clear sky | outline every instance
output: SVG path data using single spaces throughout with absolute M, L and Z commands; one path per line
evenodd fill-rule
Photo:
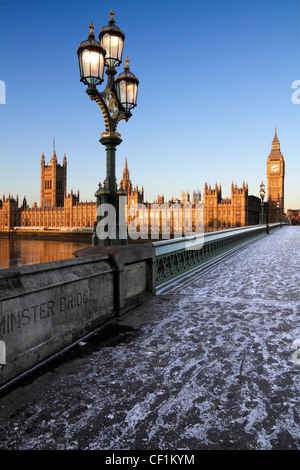
M 129 56 L 131 69 L 140 80 L 137 105 L 129 122 L 121 121 L 118 128 L 123 140 L 117 151 L 117 180 L 121 179 L 126 155 L 133 185 L 144 186 L 146 200 L 152 201 L 161 193 L 165 198 L 180 197 L 183 190 L 203 190 L 205 182 L 212 185 L 221 184 L 223 197 L 230 197 L 231 181 L 240 185 L 248 181 L 249 193 L 258 196 L 260 182 L 267 182 L 266 163 L 276 126 L 286 164 L 285 193 L 285 208 L 300 208 L 300 140 L 300 104 L 292 103 L 292 83 L 300 78 L 300 4 L 299 0 L 233 1 L 178 0 L 64 1 L 2 1 L 1 8 L 0 79 L 6 84 L 6 104 L 0 104 L 0 194 L 26 196 L 30 205 L 35 201 L 40 204 L 40 157 L 44 150 L 47 164 L 53 154 L 53 139 L 55 135 L 57 157 L 61 164 L 65 151 L 68 163 L 68 192 L 80 190 L 81 200 L 93 200 L 99 182 L 105 179 L 105 149 L 98 141 L 105 128 L 100 108 L 85 94 L 85 87 L 79 80 L 77 49 L 79 43 L 87 38 L 89 22 L 93 21 L 96 35 L 108 22 L 110 9 L 114 8 L 116 24 L 125 32 L 123 62 L 117 72 L 123 71 L 125 57 Z

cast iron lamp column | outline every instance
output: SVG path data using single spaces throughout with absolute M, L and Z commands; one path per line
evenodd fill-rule
M 278 200 L 277 202 L 277 214 L 276 221 L 278 224 L 279 220 L 279 210 L 280 204 Z
M 124 71 L 116 78 L 116 66 L 119 66 L 122 60 L 122 54 L 125 35 L 115 24 L 113 9 L 111 10 L 109 24 L 101 29 L 99 36 L 99 42 L 95 39 L 93 22 L 89 25 L 90 31 L 88 40 L 82 42 L 77 50 L 81 80 L 87 87 L 86 92 L 90 98 L 98 104 L 103 114 L 105 125 L 105 132 L 101 133 L 100 143 L 106 147 L 106 178 L 95 194 L 97 201 L 97 220 L 94 225 L 92 244 L 101 246 L 112 245 L 121 245 L 129 243 L 127 224 L 125 217 L 125 205 L 121 203 L 121 198 L 127 196 L 126 191 L 122 188 L 117 189 L 115 170 L 115 162 L 116 148 L 122 141 L 120 133 L 116 132 L 118 123 L 124 118 L 126 122 L 131 116 L 131 109 L 136 106 L 138 85 L 139 81 L 129 69 L 129 61 L 126 57 Z M 116 216 L 115 220 L 116 224 L 108 227 L 111 232 L 106 238 L 99 238 L 97 234 L 97 225 L 104 218 L 105 214 L 99 214 L 102 204 L 110 204 L 115 210 Z M 107 82 L 104 91 L 98 92 L 97 85 L 103 83 L 104 66 L 106 66 Z
M 263 181 L 260 186 L 260 190 L 261 204 L 260 223 L 259 221 L 260 224 L 265 224 L 266 223 L 264 211 L 264 203 L 265 191 L 265 187 L 263 183 Z

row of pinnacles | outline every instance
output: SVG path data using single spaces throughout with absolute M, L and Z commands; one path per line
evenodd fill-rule
M 243 185 L 240 189 L 236 184 L 232 183 L 231 188 L 231 198 L 222 199 L 222 192 L 221 185 L 217 185 L 213 188 L 205 183 L 203 199 L 204 207 L 205 233 L 206 232 L 221 230 L 249 225 L 257 222 L 251 217 L 249 217 L 248 202 L 249 198 L 248 193 L 248 184 L 243 183 Z M 260 207 L 260 202 L 258 198 L 256 198 L 256 212 L 259 213 Z
M 80 194 L 72 191 L 67 195 L 67 159 L 64 153 L 62 164 L 58 164 L 55 147 L 50 162 L 46 165 L 44 151 L 41 157 L 41 176 L 40 207 L 35 203 L 29 208 L 25 196 L 20 207 L 18 197 L 15 199 L 11 196 L 7 199 L 0 200 L 0 231 L 10 230 L 15 227 L 36 228 L 92 228 L 96 219 L 97 206 L 96 201 L 80 202 Z M 167 202 L 168 206 L 190 204 L 204 204 L 204 231 L 207 232 L 248 225 L 255 223 L 259 212 L 259 200 L 253 196 L 248 196 L 248 185 L 244 183 L 241 189 L 232 183 L 231 192 L 231 198 L 222 199 L 221 185 L 217 185 L 213 188 L 205 183 L 203 201 L 201 201 L 201 194 L 198 190 L 193 192 L 193 201 L 190 201 L 189 192 L 183 192 L 181 200 L 174 198 Z M 127 208 L 143 204 L 149 211 L 149 223 L 151 226 L 150 208 L 151 204 L 144 202 L 144 187 L 140 191 L 138 186 L 133 187 L 131 181 L 126 157 L 122 178 L 119 186 L 126 190 L 127 196 Z M 252 218 L 249 209 L 249 201 L 251 197 L 257 200 Z M 157 202 L 160 206 L 165 204 L 164 196 L 158 196 Z M 128 222 L 132 220 L 127 209 Z
M 7 231 L 11 230 L 15 227 L 30 228 L 64 228 L 68 229 L 73 228 L 92 228 L 96 219 L 97 207 L 96 200 L 92 201 L 80 202 L 80 196 L 79 189 L 76 194 L 72 191 L 67 195 L 67 158 L 65 153 L 62 164 L 58 163 L 56 152 L 54 147 L 52 158 L 48 164 L 46 164 L 44 152 L 41 157 L 41 175 L 40 198 L 40 208 L 35 201 L 31 207 L 28 206 L 25 196 L 22 204 L 19 208 L 19 197 L 15 198 L 11 195 L 7 198 L 0 199 L 0 231 Z M 142 204 L 144 200 L 144 188 L 140 191 L 138 187 L 133 188 L 130 178 L 126 158 L 124 171 L 120 186 L 124 188 L 127 193 L 128 203 L 133 204 Z

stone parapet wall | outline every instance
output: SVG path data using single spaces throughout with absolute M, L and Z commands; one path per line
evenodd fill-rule
M 0 367 L 0 384 L 19 374 L 72 343 L 92 329 L 97 327 L 109 320 L 115 315 L 114 294 L 114 274 L 115 270 L 109 256 L 99 255 L 81 259 L 65 260 L 0 270 L 0 334 L 2 363 Z
M 117 248 L 101 252 L 92 248 L 78 252 L 76 257 L 72 259 L 11 268 L 0 270 L 0 385 L 20 375 L 56 354 L 97 328 L 104 326 L 151 296 L 155 291 L 155 257 L 152 245 L 147 246 L 131 246 L 123 250 Z

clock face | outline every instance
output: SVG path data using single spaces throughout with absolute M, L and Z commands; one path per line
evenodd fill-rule
M 280 164 L 278 163 L 274 163 L 270 165 L 270 170 L 272 173 L 276 173 L 279 172 L 280 168 Z

